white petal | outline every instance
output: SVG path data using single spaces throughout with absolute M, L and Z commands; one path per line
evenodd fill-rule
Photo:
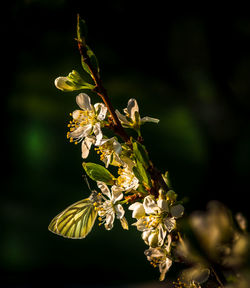
M 184 207 L 180 204 L 176 204 L 178 205 L 173 206 L 170 208 L 170 212 L 173 217 L 178 218 L 182 216 L 184 212 Z
M 59 77 L 55 79 L 54 83 L 56 87 L 57 88 L 63 91 L 74 91 L 75 89 L 75 88 L 72 84 L 72 86 L 67 84 L 68 81 L 69 83 L 69 81 L 68 77 Z
M 89 156 L 89 151 L 92 144 L 91 142 L 90 144 L 85 141 L 86 139 L 83 141 L 82 142 L 82 148 L 81 146 L 82 150 L 82 158 L 85 159 Z
M 149 245 L 148 238 L 150 236 L 151 232 L 150 230 L 146 230 L 148 231 L 144 231 L 142 234 L 142 238 L 147 245 Z
M 116 113 L 118 118 L 121 122 L 122 124 L 126 124 L 130 126 L 132 124 L 125 118 L 127 117 L 123 115 L 117 110 L 115 110 L 115 114 Z
M 158 214 L 160 213 L 160 209 L 153 198 L 151 197 L 153 196 L 149 195 L 144 198 L 143 204 L 146 214 Z
M 142 124 L 144 124 L 146 122 L 150 122 L 158 124 L 160 120 L 158 119 L 146 116 L 147 117 L 143 117 L 140 122 Z
M 172 264 L 172 260 L 170 258 L 166 258 L 166 261 L 163 263 L 159 265 L 159 270 L 161 274 L 159 280 L 162 281 L 165 279 L 165 275 L 167 271 L 168 271 Z
M 100 123 L 96 123 L 94 126 L 93 131 L 96 137 L 96 141 L 95 145 L 98 145 L 96 146 L 100 145 L 103 135 L 101 129 Z
M 124 191 L 125 190 L 121 187 L 116 185 L 113 185 L 111 188 L 112 192 L 118 193 L 119 192 L 120 193 Z
M 102 103 L 96 103 L 95 105 L 94 103 L 94 107 L 98 114 L 97 118 L 99 121 L 103 121 L 105 119 L 107 111 L 107 107 Z
M 101 160 L 104 162 L 105 166 L 105 168 L 108 168 L 110 164 L 111 159 L 111 155 L 105 155 L 105 157 Z
M 198 264 L 190 268 L 188 268 L 183 271 L 182 270 L 182 275 L 181 275 L 184 280 L 189 282 L 193 281 L 199 284 L 201 284 L 205 283 L 208 279 L 210 275 L 210 270 Z
M 80 94 L 76 96 L 76 102 L 81 109 L 86 110 L 92 110 L 91 102 L 90 98 L 87 94 L 83 93 L 80 93 Z
M 174 217 L 170 218 L 166 218 L 164 221 L 165 226 L 166 230 L 170 233 L 175 227 L 176 225 L 176 221 Z
M 112 161 L 112 165 L 116 166 L 120 166 L 124 164 L 124 163 L 117 154 L 114 154 L 113 157 Z
M 119 204 L 115 206 L 116 214 L 117 218 L 119 219 L 123 218 L 123 217 L 125 213 L 125 212 L 121 204 Z
M 95 137 L 93 136 L 88 136 L 90 137 L 86 137 L 82 142 L 81 148 L 82 154 L 82 158 L 85 159 L 87 158 L 89 154 L 89 150 L 90 150 L 92 145 L 95 141 Z
M 100 190 L 101 190 L 104 195 L 105 195 L 110 199 L 111 199 L 111 195 L 110 191 L 108 187 L 104 182 L 98 181 L 97 180 L 97 185 Z
M 129 210 L 133 210 L 132 217 L 138 219 L 145 215 L 145 212 L 143 204 L 139 202 L 136 202 L 134 203 L 128 207 Z
M 167 246 L 166 244 L 165 248 L 168 254 L 169 253 L 170 253 L 171 246 L 172 238 L 170 234 L 168 234 L 167 237 L 167 241 L 165 241 L 165 244 L 167 242 Z
M 106 230 L 111 230 L 113 228 L 113 224 L 115 217 L 114 213 L 110 213 L 106 215 L 106 222 L 104 226 L 105 226 Z
M 159 199 L 158 201 L 157 199 L 157 204 L 161 209 L 161 210 L 165 212 L 169 212 L 168 202 L 165 200 Z
M 122 151 L 122 147 L 120 143 L 114 139 L 113 142 L 113 148 L 115 153 L 119 155 L 120 155 L 121 151 Z
M 72 118 L 75 120 L 79 120 L 80 119 L 82 110 L 74 110 L 72 114 Z
M 79 138 L 79 137 L 83 138 L 89 135 L 92 129 L 92 125 L 90 124 L 83 126 L 79 126 L 77 129 L 70 133 L 70 136 L 74 138 Z
M 132 98 L 128 101 L 127 109 L 128 113 L 129 113 L 130 117 L 133 121 L 134 123 L 135 121 L 135 112 L 139 112 L 139 108 L 136 100 Z
M 123 198 L 123 194 L 122 191 L 114 190 L 112 185 L 112 197 L 111 199 L 114 204 L 118 201 L 119 201 Z
M 82 141 L 81 149 L 82 153 L 81 155 L 83 159 L 86 159 L 88 157 L 89 153 L 89 151 L 90 149 L 86 146 L 84 141 Z
M 164 243 L 167 232 L 163 227 L 163 225 L 161 224 L 157 227 L 159 228 L 158 239 L 158 246 L 162 246 Z
M 95 145 L 97 146 L 100 146 L 104 144 L 110 140 L 111 139 L 106 138 L 102 138 L 102 140 L 101 140 L 99 145 Z
M 133 224 L 132 225 L 136 226 L 138 231 L 142 231 L 141 232 L 152 230 L 153 229 L 149 229 L 149 228 L 145 226 L 148 224 L 146 224 L 148 220 L 147 217 L 145 218 L 140 218 Z
M 151 232 L 151 233 L 148 238 L 148 242 L 150 247 L 157 247 L 158 243 L 158 233 L 156 232 Z
M 150 248 L 146 250 L 145 249 L 144 253 L 148 258 L 149 262 L 150 261 L 154 258 L 161 258 L 165 257 L 165 253 L 164 249 L 160 248 Z

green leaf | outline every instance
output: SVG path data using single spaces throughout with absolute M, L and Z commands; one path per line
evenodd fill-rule
M 88 65 L 87 65 L 83 56 L 81 56 L 81 63 L 84 70 L 84 71 L 92 77 L 92 73 L 91 70 L 90 70 Z
M 89 162 L 88 163 L 84 162 L 82 164 L 85 171 L 90 178 L 95 181 L 101 181 L 107 184 L 108 185 L 113 185 L 115 182 L 115 177 L 104 167 L 98 164 L 93 163 Z
M 171 181 L 170 180 L 168 171 L 166 171 L 165 174 L 162 174 L 163 179 L 169 188 L 171 188 L 172 184 L 171 186 Z
M 84 45 L 86 45 L 87 29 L 86 23 L 85 20 L 82 19 L 78 13 L 77 15 L 77 40 L 81 42 Z
M 97 73 L 101 72 L 100 71 L 98 60 L 96 56 L 93 51 L 93 49 L 92 51 L 88 45 L 86 46 L 87 48 L 87 54 L 90 59 L 91 64 L 93 68 L 94 68 Z
M 100 70 L 97 58 L 94 53 L 87 44 L 84 48 L 84 53 L 86 53 L 86 56 L 81 55 L 81 63 L 84 70 L 87 73 L 92 77 L 92 69 L 95 73 L 99 74 Z M 88 62 L 88 64 L 87 65 L 86 57 L 88 57 L 89 61 L 91 66 L 90 67 Z M 90 68 L 91 67 L 91 70 Z
M 148 154 L 146 150 L 144 145 L 143 145 L 138 142 L 133 142 L 133 151 L 136 158 L 136 159 L 140 161 L 146 169 L 149 167 L 149 159 Z
M 151 178 L 149 174 L 146 170 L 143 165 L 140 161 L 137 161 L 136 165 L 137 166 L 133 167 L 133 171 L 135 175 L 138 179 L 140 183 L 149 188 L 152 187 Z
M 137 187 L 137 191 L 141 193 L 142 194 L 146 194 L 147 196 L 148 193 L 142 184 L 139 184 L 138 189 Z
M 86 37 L 87 39 L 87 29 L 86 22 L 82 19 L 80 17 L 78 13 L 77 18 L 77 41 L 81 48 L 81 63 L 84 70 L 85 71 L 92 77 L 92 69 L 95 73 L 99 74 L 100 71 L 98 62 L 97 58 L 92 50 L 87 44 Z M 89 61 L 86 60 L 88 59 Z
M 143 179 L 142 175 L 141 175 L 139 170 L 135 165 L 133 168 L 133 172 L 135 176 L 139 181 L 141 183 L 143 183 L 144 180 Z

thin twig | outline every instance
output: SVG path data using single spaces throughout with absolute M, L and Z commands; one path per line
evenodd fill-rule
M 87 48 L 85 44 L 79 39 L 77 39 L 78 47 L 81 56 L 84 62 L 88 67 L 91 73 L 92 78 L 95 84 L 94 91 L 99 95 L 106 106 L 111 116 L 113 123 L 112 128 L 116 134 L 120 136 L 123 140 L 125 142 L 133 149 L 131 143 L 130 138 L 122 126 L 120 121 L 107 94 L 106 90 L 103 86 L 99 75 L 92 66 L 90 59 L 87 53 Z M 148 172 L 149 172 L 154 183 L 154 188 L 152 191 L 152 195 L 158 196 L 158 187 L 162 187 L 166 192 L 170 190 L 168 186 L 165 182 L 159 170 L 155 168 L 152 163 Z
M 224 286 L 224 285 L 220 279 L 214 268 L 211 266 L 211 269 L 216 279 L 220 286 L 218 287 L 223 288 Z
M 103 86 L 101 80 L 99 76 L 93 68 L 91 64 L 90 59 L 87 53 L 87 48 L 83 44 L 82 42 L 78 40 L 78 47 L 80 54 L 83 58 L 83 60 L 88 67 L 91 72 L 92 79 L 94 80 L 95 84 L 95 86 L 94 91 L 99 95 L 106 106 L 112 118 L 114 124 L 114 128 L 115 132 L 126 142 L 130 142 L 129 137 L 122 126 L 120 122 L 109 98 L 107 94 L 106 90 Z

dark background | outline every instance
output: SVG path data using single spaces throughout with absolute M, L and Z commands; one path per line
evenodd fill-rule
M 11 3 L 7 24 L 1 28 L 7 30 L 6 47 L 7 66 L 5 73 L 4 88 L 9 89 L 3 96 L 7 113 L 3 125 L 4 142 L 7 146 L 9 165 L 4 164 L 4 152 L 2 158 L 2 164 L 7 170 L 6 184 L 2 190 L 1 213 L 2 221 L 0 251 L 0 263 L 4 276 L 3 280 L 10 285 L 56 285 L 78 287 L 86 285 L 126 285 L 152 281 L 158 278 L 158 271 L 149 265 L 143 253 L 146 248 L 134 226 L 128 232 L 122 230 L 118 222 L 110 233 L 97 225 L 86 239 L 77 241 L 64 239 L 46 231 L 51 219 L 70 204 L 86 197 L 89 193 L 82 177 L 80 146 L 73 146 L 66 138 L 67 124 L 70 119 L 69 113 L 76 109 L 75 98 L 77 93 L 64 93 L 54 88 L 54 79 L 59 76 L 66 76 L 72 69 L 81 70 L 75 38 L 76 13 L 80 13 L 87 23 L 89 32 L 89 43 L 99 59 L 102 78 L 115 107 L 121 110 L 125 107 L 129 98 L 137 98 L 142 116 L 149 116 L 161 119 L 160 124 L 146 124 L 142 131 L 152 160 L 159 169 L 169 172 L 173 187 L 180 197 L 189 201 L 185 204 L 187 214 L 194 210 L 205 209 L 207 201 L 216 199 L 226 204 L 234 213 L 241 211 L 246 217 L 250 216 L 249 208 L 250 144 L 249 114 L 250 102 L 250 19 L 236 14 L 206 14 L 206 7 L 197 15 L 175 13 L 166 2 L 154 1 L 141 5 L 124 1 L 74 1 L 58 0 L 54 1 L 22 0 Z M 176 266 L 169 275 L 176 276 Z M 94 96 L 91 101 L 98 102 L 98 97 Z

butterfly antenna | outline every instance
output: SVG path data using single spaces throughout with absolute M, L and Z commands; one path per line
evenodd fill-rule
M 83 177 L 86 184 L 89 190 L 92 192 L 92 189 L 91 188 L 86 174 L 83 174 Z

